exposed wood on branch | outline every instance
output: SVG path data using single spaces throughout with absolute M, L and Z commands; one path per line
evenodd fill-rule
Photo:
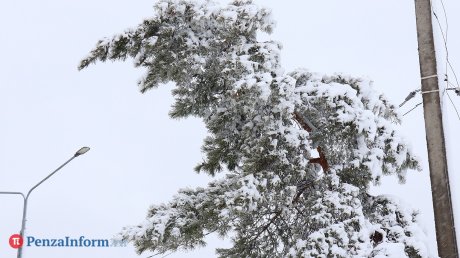
M 316 158 L 310 159 L 310 162 L 313 163 L 320 164 L 323 169 L 325 172 L 329 170 L 329 165 L 325 155 L 320 146 L 319 147 L 318 145 L 317 150 L 319 154 L 319 158 Z M 298 112 L 294 112 L 294 118 L 299 125 L 305 130 L 310 133 L 312 132 L 312 129 L 308 124 L 302 117 Z
M 317 150 L 319 154 L 319 158 L 316 158 L 310 159 L 311 164 L 312 163 L 320 164 L 323 169 L 325 172 L 329 170 L 329 165 L 327 161 L 326 157 L 320 146 L 319 147 L 318 145 Z M 263 226 L 261 230 L 253 239 L 253 240 L 257 239 L 260 235 L 269 229 L 269 228 L 281 214 L 283 210 L 277 210 L 272 218 L 268 221 L 266 225 Z M 311 127 L 308 124 L 302 117 L 298 112 L 294 112 L 294 118 L 297 123 L 305 130 L 310 133 L 313 131 Z M 306 189 L 304 188 L 300 190 L 299 190 L 296 195 L 293 199 L 291 203 L 295 204 L 299 201 L 300 197 L 304 191 Z

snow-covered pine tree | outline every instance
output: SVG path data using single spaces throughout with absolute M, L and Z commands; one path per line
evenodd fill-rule
M 370 81 L 341 75 L 323 76 L 303 70 L 285 73 L 280 65 L 280 44 L 273 41 L 258 41 L 257 32 L 270 33 L 274 26 L 270 11 L 257 6 L 250 0 L 237 0 L 224 6 L 208 1 L 160 0 L 154 7 L 154 17 L 145 20 L 137 27 L 116 36 L 99 41 L 88 57 L 81 61 L 80 70 L 97 61 L 134 59 L 135 66 L 146 68 L 146 74 L 138 83 L 141 93 L 171 81 L 176 83 L 174 89 L 175 103 L 170 113 L 172 119 L 193 116 L 202 118 L 209 132 L 202 147 L 205 158 L 195 169 L 213 176 L 219 173 L 224 173 L 204 188 L 181 189 L 169 203 L 151 206 L 146 219 L 141 225 L 124 228 L 120 236 L 134 244 L 138 252 L 150 251 L 157 254 L 186 249 L 191 249 L 204 245 L 206 235 L 213 233 L 232 238 L 232 248 L 216 250 L 221 257 L 429 257 L 423 234 L 417 222 L 417 214 L 388 196 L 372 196 L 368 193 L 370 184 L 378 184 L 383 175 L 396 175 L 403 183 L 407 169 L 418 169 L 418 164 L 394 127 L 401 121 L 393 106 L 384 96 L 374 92 Z

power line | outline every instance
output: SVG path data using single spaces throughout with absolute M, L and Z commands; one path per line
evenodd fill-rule
M 449 93 L 447 92 L 446 92 L 448 97 L 450 101 L 453 106 L 459 120 L 460 122 L 460 116 L 459 112 L 456 107 L 456 106 L 453 101 Z
M 448 82 L 448 85 L 452 86 L 452 88 L 447 88 L 447 90 L 454 90 L 456 94 L 460 96 L 460 87 L 458 87 L 450 82 Z
M 450 70 L 454 76 L 457 86 L 458 87 L 460 86 L 459 81 L 454 68 L 451 62 L 450 62 L 448 46 L 448 32 L 449 26 L 447 14 L 444 2 L 443 0 L 440 0 L 445 20 L 445 32 L 441 24 L 441 22 L 437 14 L 432 7 L 432 11 L 434 16 L 436 20 L 442 36 L 445 50 L 446 54 L 446 75 Z
M 442 113 L 440 105 L 439 82 L 439 78 L 433 78 L 429 80 L 421 80 L 422 91 L 426 92 L 423 96 L 423 101 L 427 146 L 433 202 L 438 251 L 439 257 L 458 257 L 458 252 L 449 181 L 447 161 L 443 129 Z M 436 56 L 433 35 L 433 29 L 432 20 L 433 12 L 431 0 L 416 0 L 415 5 L 417 34 L 420 70 L 421 77 L 437 74 Z
M 445 80 L 446 82 L 446 86 L 443 92 L 443 96 L 446 93 L 456 113 L 459 120 L 460 120 L 460 116 L 459 112 L 448 91 L 449 90 L 454 90 L 460 97 L 460 86 L 458 78 L 451 62 L 450 61 L 449 57 L 448 40 L 448 36 L 449 26 L 446 8 L 443 0 L 439 0 L 441 4 L 445 22 L 445 32 L 442 26 L 439 18 L 435 11 L 434 12 L 433 5 L 431 8 L 440 30 L 444 44 L 445 51 L 446 55 L 445 59 L 445 68 L 446 76 Z M 449 69 L 453 75 L 455 79 L 456 85 L 451 83 L 448 76 Z M 455 88 L 449 88 L 449 85 L 453 87 Z
M 435 92 L 439 92 L 440 90 L 421 91 L 421 89 L 416 89 L 408 94 L 408 95 L 405 99 L 399 106 L 400 107 L 401 107 L 407 103 L 410 100 L 415 97 L 417 93 L 424 94 L 432 93 Z M 453 90 L 458 94 L 460 95 L 460 87 L 456 87 L 456 86 L 449 82 L 447 83 L 452 86 L 454 86 L 451 88 L 447 87 L 446 86 L 445 91 L 449 90 Z M 428 76 L 421 79 L 431 78 L 434 76 Z
M 448 78 L 447 74 L 449 70 L 448 62 L 449 58 L 449 53 L 447 45 L 447 38 L 448 26 L 448 22 L 446 12 L 444 12 L 444 16 L 446 25 L 446 32 L 445 34 L 438 16 L 436 12 L 434 11 L 433 6 L 431 6 L 433 15 L 434 16 L 436 20 L 443 39 L 444 47 L 446 55 L 445 59 L 445 67 L 446 77 L 445 81 L 448 82 Z M 444 90 L 443 95 L 446 93 L 446 90 Z M 444 6 L 443 3 L 442 1 L 442 6 Z
M 431 10 L 435 18 L 440 29 L 444 45 L 446 55 L 445 59 L 445 66 L 446 72 L 444 81 L 447 83 L 443 91 L 443 97 L 446 93 L 456 113 L 459 120 L 460 120 L 460 114 L 448 91 L 449 90 L 454 90 L 456 94 L 460 96 L 460 86 L 458 78 L 452 64 L 451 63 L 449 58 L 448 43 L 448 30 L 449 26 L 448 21 L 446 10 L 443 0 L 440 0 L 442 8 L 444 14 L 445 24 L 446 29 L 444 30 L 442 26 L 439 18 L 437 14 L 434 10 L 431 4 Z M 416 89 L 408 94 L 404 101 L 399 105 L 400 109 L 403 106 L 413 98 L 419 93 L 423 94 L 435 92 L 433 91 L 429 91 L 423 92 L 419 89 Z M 453 84 L 449 79 L 448 75 L 449 71 L 452 73 L 455 79 L 456 85 Z M 411 109 L 402 115 L 404 116 L 408 114 L 414 110 L 423 103 L 421 102 L 416 105 Z M 439 76 L 437 75 L 430 75 L 432 76 L 421 77 L 422 80 L 431 78 Z M 451 88 L 448 87 L 451 86 Z
M 449 59 L 448 42 L 448 30 L 449 26 L 448 21 L 445 5 L 443 0 L 439 0 L 441 3 L 445 21 L 445 32 L 440 20 L 432 5 L 431 6 L 431 10 L 436 20 L 440 30 L 442 37 L 445 51 L 446 55 L 445 59 L 446 78 L 443 80 L 447 83 L 443 91 L 443 97 L 446 93 L 450 101 L 456 112 L 457 116 L 460 121 L 460 114 L 448 91 L 449 90 L 454 90 L 460 97 L 460 86 L 458 78 L 452 64 Z M 433 91 L 422 92 L 420 89 L 416 89 L 408 94 L 404 101 L 399 105 L 400 108 L 416 96 L 417 93 L 425 94 L 428 93 L 432 93 Z M 449 71 L 452 73 L 455 79 L 456 85 L 455 85 L 448 79 L 448 75 Z M 423 103 L 419 103 L 410 110 L 403 114 L 403 116 L 407 115 Z M 437 75 L 430 75 L 432 76 L 421 77 L 422 80 L 431 78 L 439 76 Z M 453 88 L 449 88 L 450 85 Z
M 447 62 L 454 76 L 457 86 L 458 87 L 460 87 L 459 81 L 454 69 L 450 61 L 448 60 Z
M 421 102 L 416 105 L 411 109 L 402 115 L 404 116 L 408 114 L 414 110 L 424 102 Z
M 401 107 L 414 97 L 416 96 L 417 92 L 421 91 L 419 90 L 421 89 L 416 89 L 418 90 L 415 90 L 409 93 L 409 94 L 405 99 L 399 106 L 400 107 Z

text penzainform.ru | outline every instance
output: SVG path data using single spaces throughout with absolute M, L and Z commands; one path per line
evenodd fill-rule
M 32 236 L 27 236 L 25 240 L 26 246 L 31 247 L 125 247 L 127 244 L 127 242 L 122 240 L 116 239 L 86 239 L 83 235 L 78 238 L 73 238 L 66 236 L 63 238 L 36 238 Z

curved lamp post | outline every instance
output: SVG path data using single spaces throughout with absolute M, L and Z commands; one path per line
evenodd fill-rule
M 24 235 L 26 220 L 27 207 L 28 199 L 32 191 L 49 178 L 69 163 L 75 158 L 88 152 L 91 149 L 88 147 L 82 147 L 68 160 L 43 179 L 38 183 L 31 188 L 26 195 L 20 192 L 4 192 L 0 191 L 0 194 L 15 194 L 20 195 L 22 196 L 24 201 L 23 210 L 22 224 L 20 234 L 23 238 L 23 240 L 25 235 Z M 22 258 L 22 246 L 18 248 L 17 258 Z

